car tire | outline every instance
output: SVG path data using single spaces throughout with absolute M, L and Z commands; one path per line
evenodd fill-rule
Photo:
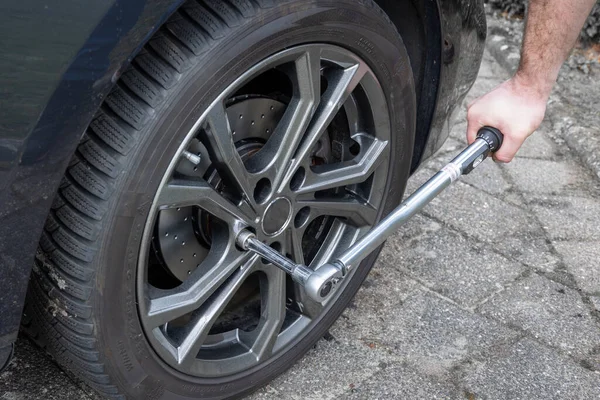
M 188 375 L 169 366 L 153 348 L 141 321 L 138 296 L 138 258 L 147 218 L 164 174 L 193 124 L 221 92 L 244 72 L 276 52 L 311 43 L 327 43 L 349 51 L 364 59 L 380 83 L 387 102 L 390 132 L 388 168 L 378 220 L 400 202 L 409 174 L 415 129 L 416 105 L 413 77 L 407 52 L 394 26 L 382 10 L 371 0 L 300 1 L 212 1 L 187 2 L 169 18 L 142 49 L 107 97 L 84 135 L 61 183 L 41 238 L 28 293 L 23 329 L 52 355 L 62 367 L 108 398 L 155 399 L 216 399 L 241 397 L 267 383 L 287 369 L 316 343 L 341 314 L 359 288 L 376 259 L 378 251 L 365 259 L 337 298 L 309 329 L 283 351 L 255 367 L 230 376 L 202 377 Z

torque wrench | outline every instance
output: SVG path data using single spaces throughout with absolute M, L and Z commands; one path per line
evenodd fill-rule
M 237 237 L 237 244 L 245 250 L 254 252 L 289 274 L 293 280 L 303 286 L 308 296 L 321 303 L 331 296 L 342 280 L 346 276 L 365 258 L 375 250 L 402 225 L 462 175 L 468 174 L 492 153 L 497 151 L 502 146 L 503 136 L 499 130 L 491 127 L 483 127 L 478 132 L 476 140 L 461 152 L 438 172 L 397 207 L 387 216 L 335 260 L 312 269 L 294 262 L 267 245 L 258 240 L 253 233 L 248 230 L 242 230 Z

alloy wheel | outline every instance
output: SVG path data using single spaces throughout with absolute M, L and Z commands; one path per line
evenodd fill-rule
M 315 268 L 347 248 L 377 221 L 389 170 L 390 120 L 383 90 L 367 64 L 351 52 L 329 44 L 310 44 L 287 49 L 271 56 L 244 73 L 217 98 L 194 124 L 164 175 L 147 220 L 139 256 L 137 287 L 140 320 L 151 346 L 163 361 L 179 372 L 198 377 L 222 377 L 248 370 L 275 357 L 307 333 L 343 291 L 344 287 L 326 303 L 315 303 L 281 271 L 256 255 L 240 250 L 235 243 L 237 234 L 244 228 L 251 229 L 259 239 L 298 262 Z

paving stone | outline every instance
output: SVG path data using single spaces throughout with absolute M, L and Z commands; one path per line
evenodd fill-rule
M 291 400 L 319 400 L 336 399 L 348 392 L 355 386 L 368 379 L 380 370 L 382 366 L 394 360 L 384 352 L 368 346 L 357 347 L 335 340 L 322 340 L 287 372 L 253 395 L 249 399 L 273 398 Z
M 468 143 L 466 142 L 467 122 L 467 114 L 466 103 L 463 103 L 458 110 L 456 118 L 455 123 L 450 132 L 450 138 L 454 139 L 464 147 Z
M 430 215 L 463 232 L 482 241 L 493 242 L 498 238 L 504 238 L 510 235 L 523 235 L 532 232 L 539 228 L 533 219 L 523 210 L 461 182 L 457 182 L 447 189 L 435 199 L 424 210 L 425 215 Z
M 478 73 L 478 81 L 483 78 L 490 78 L 495 79 L 501 81 L 508 79 L 509 77 L 506 71 L 501 66 L 497 64 L 495 60 L 486 48 L 484 52 L 484 57 Z
M 518 282 L 505 291 L 497 295 L 481 307 L 481 312 L 505 324 L 517 326 L 531 334 L 538 339 L 569 354 L 581 357 L 600 343 L 600 329 L 591 316 L 588 308 L 583 302 L 578 292 L 535 274 Z
M 435 172 L 439 171 L 440 169 L 453 159 L 456 154 L 455 153 L 445 152 L 441 152 L 433 159 L 427 164 L 427 168 Z M 457 154 L 460 151 L 456 151 Z
M 514 189 L 506 192 L 499 196 L 500 198 L 508 203 L 516 206 L 522 208 L 526 208 L 526 204 L 521 193 L 519 192 L 515 192 L 519 189 L 517 188 Z
M 550 272 L 555 270 L 556 266 L 560 263 L 560 259 L 553 253 L 542 229 L 538 231 L 534 231 L 521 235 L 514 236 L 510 235 L 502 239 L 495 247 L 498 252 L 533 268 L 544 271 Z
M 464 148 L 464 144 L 455 139 L 449 138 L 441 149 L 437 152 L 435 156 L 423 164 L 409 179 L 405 193 L 405 197 L 415 191 L 420 186 L 423 184 L 439 170 L 443 165 L 451 160 L 458 152 Z
M 591 198 L 579 196 L 545 196 L 525 195 L 527 201 L 531 204 L 531 208 L 543 226 L 550 239 L 573 240 L 600 240 L 600 225 L 599 221 L 600 211 L 600 200 L 596 198 Z
M 458 140 L 453 138 L 449 138 L 444 144 L 444 145 L 440 150 L 440 154 L 450 154 L 452 157 L 459 153 L 465 146 L 464 140 Z M 465 133 L 463 130 L 463 134 Z
M 532 159 L 520 158 L 516 158 L 509 164 L 504 166 L 504 170 L 508 173 L 516 187 L 523 192 L 530 192 L 546 194 L 560 194 L 567 191 L 582 190 L 588 191 L 592 189 L 588 185 L 593 179 L 589 172 L 577 164 L 566 160 L 556 161 Z
M 482 163 L 473 171 L 469 174 L 461 178 L 461 180 L 477 188 L 492 194 L 496 195 L 505 193 L 511 186 L 504 177 L 501 169 L 498 164 L 489 160 Z
M 465 379 L 466 390 L 474 395 L 470 398 L 500 399 L 505 400 L 520 399 L 534 400 L 565 399 L 595 399 L 600 398 L 600 375 L 582 368 L 567 358 L 529 339 L 525 339 L 516 344 L 505 354 L 490 354 L 485 361 L 473 363 Z
M 493 347 L 503 345 L 516 337 L 517 333 L 479 315 L 473 314 L 437 297 L 431 293 L 422 292 L 407 298 L 403 303 L 393 306 L 388 306 L 382 316 L 384 323 L 373 327 L 370 336 L 361 338 L 371 346 L 391 349 L 391 353 L 406 360 L 410 365 L 424 374 L 437 377 L 446 377 L 453 366 L 469 357 L 475 357 Z M 342 331 L 350 321 L 340 320 L 337 325 Z
M 586 123 L 587 127 L 575 125 L 568 128 L 563 131 L 563 135 L 568 145 L 579 157 L 588 168 L 594 173 L 597 178 L 600 178 L 600 139 L 598 133 L 598 123 L 600 119 L 597 111 L 591 113 L 596 121 L 588 117 Z
M 482 163 L 473 171 L 470 174 L 461 176 L 460 180 L 477 188 L 485 191 L 491 194 L 497 195 L 505 193 L 511 186 L 504 177 L 501 169 L 499 165 L 491 160 L 487 160 Z M 442 154 L 433 160 L 428 164 L 428 168 L 438 171 L 454 158 L 465 146 L 454 140 L 455 145 L 453 151 L 449 151 Z
M 455 232 L 447 228 L 443 228 L 428 235 L 417 235 L 415 239 L 399 238 L 393 238 L 389 243 L 395 250 L 396 265 L 410 276 L 422 282 L 431 289 L 455 301 L 465 307 L 472 308 L 493 293 L 503 288 L 503 284 L 510 282 L 519 276 L 526 269 L 521 265 L 511 261 L 481 246 L 467 240 Z
M 527 139 L 517 153 L 516 158 L 524 157 L 544 159 L 557 159 L 556 157 L 562 156 L 563 151 L 558 149 L 558 146 L 548 136 L 547 131 L 551 127 L 546 127 L 543 123 L 542 127 Z
M 418 372 L 402 364 L 392 364 L 387 366 L 361 384 L 354 387 L 351 394 L 346 395 L 341 399 L 348 400 L 378 400 L 401 399 L 443 399 L 445 400 L 462 398 L 452 383 L 445 380 L 436 379 Z
M 588 369 L 593 371 L 597 373 L 595 374 L 600 374 L 600 354 L 596 353 L 590 355 L 585 358 L 581 363 L 581 365 Z
M 19 340 L 16 345 L 15 355 L 9 367 L 0 376 L 0 400 L 33 400 L 37 399 L 52 400 L 73 400 L 92 399 L 73 382 L 64 372 L 60 371 L 54 362 L 40 350 L 32 345 L 28 340 Z
M 558 253 L 562 256 L 567 269 L 574 277 L 580 289 L 589 293 L 594 293 L 600 295 L 600 242 L 591 242 L 569 241 L 567 242 L 554 242 L 553 244 Z
M 519 50 L 518 45 L 515 43 L 513 31 L 509 35 L 506 31 L 500 34 L 494 34 L 500 32 L 495 32 L 489 39 L 485 46 L 490 52 L 498 64 L 499 64 L 512 75 L 516 72 L 519 62 Z M 496 28 L 493 20 L 489 22 L 488 30 Z
M 504 79 L 500 79 L 493 77 L 495 78 L 483 78 L 479 80 L 477 85 L 474 85 L 465 98 L 465 102 L 467 106 L 473 101 L 478 98 L 490 92 L 504 81 Z
M 364 339 L 373 336 L 373 331 L 382 330 L 387 323 L 386 319 L 389 309 L 396 306 L 418 290 L 419 285 L 397 269 L 395 265 L 397 256 L 391 253 L 395 250 L 387 243 L 384 247 L 378 260 L 352 302 L 342 315 L 339 322 L 344 321 L 341 325 L 337 322 L 330 330 L 331 334 L 338 339 L 350 341 L 357 340 L 364 344 Z
M 442 228 L 443 225 L 421 213 L 416 215 L 405 223 L 402 228 L 389 238 L 379 260 L 395 267 L 398 266 L 397 258 L 399 245 L 401 247 L 403 242 L 412 241 L 419 239 L 423 239 L 429 236 L 439 234 L 439 232 Z
M 273 387 L 269 384 L 269 385 L 263 387 L 257 391 L 246 397 L 243 399 L 252 400 L 261 400 L 265 399 L 270 400 L 285 400 L 279 392 L 278 390 Z
M 426 166 L 421 168 L 417 171 L 409 178 L 405 192 L 404 199 L 410 195 L 437 172 L 433 169 L 429 168 L 430 161 Z

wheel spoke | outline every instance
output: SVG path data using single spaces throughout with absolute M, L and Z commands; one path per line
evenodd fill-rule
M 162 188 L 157 200 L 158 205 L 161 209 L 183 207 L 196 205 L 218 218 L 229 224 L 241 221 L 250 224 L 252 220 L 235 205 L 225 198 L 206 182 L 201 180 L 173 180 Z
M 336 251 L 336 247 L 328 246 L 327 243 L 335 243 L 340 242 L 344 248 L 343 238 L 342 236 L 344 229 L 343 222 L 336 220 L 332 225 L 321 247 L 314 256 L 308 267 L 312 269 L 317 269 L 335 257 Z M 313 300 L 306 294 L 305 288 L 295 283 L 295 300 L 299 303 L 302 314 L 311 319 L 317 318 L 323 310 L 324 304 Z
M 335 116 L 362 79 L 366 71 L 366 66 L 363 64 L 355 64 L 342 70 L 337 70 L 331 71 L 328 75 L 328 87 L 322 97 L 318 107 L 297 152 L 296 153 L 286 176 L 282 184 L 287 184 L 296 170 L 308 156 Z
M 309 221 L 319 216 L 325 215 L 345 218 L 354 225 L 359 226 L 364 226 L 373 225 L 376 219 L 377 214 L 377 210 L 367 202 L 349 194 L 344 197 L 338 198 L 327 198 L 311 200 L 299 200 L 297 203 L 298 207 L 310 207 L 310 216 Z
M 302 246 L 302 238 L 304 229 L 298 229 L 290 228 L 286 230 L 286 241 L 293 260 L 297 263 L 304 264 L 305 261 Z
M 317 48 L 310 48 L 303 52 L 303 53 L 295 62 L 295 77 L 297 89 L 297 97 L 301 100 L 310 104 L 314 111 L 318 104 L 321 92 L 321 49 Z
M 195 361 L 196 357 L 210 330 L 214 323 L 246 279 L 254 269 L 254 265 L 257 263 L 258 257 L 254 256 L 231 276 L 225 284 L 221 286 L 217 292 L 204 304 L 194 313 L 195 317 L 186 332 L 183 340 L 177 349 L 177 361 L 182 367 L 187 368 Z
M 274 267 L 265 270 L 267 277 L 267 287 L 263 295 L 261 286 L 262 303 L 263 303 L 261 319 L 256 329 L 251 332 L 245 333 L 240 333 L 240 340 L 248 346 L 254 354 L 259 362 L 264 360 L 270 356 L 285 318 L 286 310 L 286 274 L 282 271 Z
M 282 118 L 264 147 L 254 156 L 248 160 L 249 169 L 254 172 L 260 171 L 264 174 L 267 174 L 272 181 L 272 186 L 276 189 L 284 177 L 285 172 L 289 166 L 289 162 L 298 146 L 319 103 L 320 97 L 320 83 L 321 79 L 320 70 L 320 49 L 311 48 L 302 53 L 296 60 L 292 81 L 294 81 L 294 95 Z
M 148 300 L 147 323 L 153 328 L 158 327 L 197 309 L 236 271 L 243 270 L 253 256 L 249 253 L 240 253 L 219 259 L 219 250 L 211 251 L 208 256 L 184 283 L 177 288 L 165 291 L 158 291 L 160 295 Z
M 228 183 L 234 185 L 245 201 L 254 206 L 253 194 L 254 186 L 254 178 L 247 170 L 235 146 L 228 117 L 222 102 L 218 102 L 209 112 L 206 118 L 206 128 L 201 130 L 199 137 L 204 146 L 208 149 L 212 163 L 217 169 L 221 177 Z
M 298 194 L 302 194 L 364 182 L 382 162 L 387 153 L 387 141 L 381 141 L 371 137 L 367 138 L 363 137 L 362 141 L 365 147 L 361 146 L 361 151 L 355 159 L 340 163 L 323 165 L 314 167 L 312 171 L 308 171 L 302 185 L 297 191 Z

